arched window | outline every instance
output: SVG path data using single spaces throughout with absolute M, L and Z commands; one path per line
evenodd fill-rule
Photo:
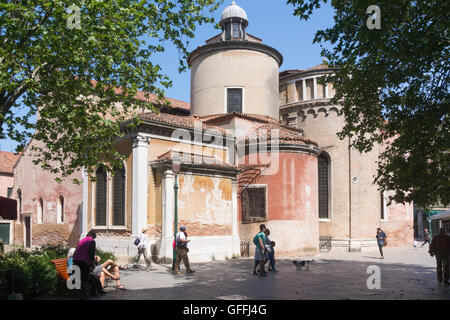
M 319 219 L 330 219 L 329 200 L 329 189 L 330 191 L 329 184 L 330 160 L 325 154 L 321 154 L 318 158 L 318 185 L 319 215 Z
M 58 198 L 57 215 L 58 223 L 64 223 L 64 198 L 61 194 Z
M 97 169 L 96 174 L 96 191 L 95 196 L 96 194 L 95 201 L 95 222 L 96 226 L 106 226 L 106 208 L 107 186 L 107 175 L 105 170 L 102 166 Z
M 124 226 L 125 224 L 125 168 L 115 168 L 114 171 L 112 187 L 112 226 Z
M 44 212 L 44 208 L 43 199 L 41 198 L 39 198 L 38 203 L 37 218 L 37 222 L 38 224 L 42 224 L 44 220 L 44 216 L 43 218 Z

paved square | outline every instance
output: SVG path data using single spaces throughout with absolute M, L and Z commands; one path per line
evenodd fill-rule
M 331 299 L 335 300 L 354 299 L 420 299 L 427 300 L 450 299 L 450 286 L 437 284 L 435 268 L 435 259 L 428 255 L 428 247 L 415 249 L 401 248 L 385 248 L 385 259 L 381 260 L 377 251 L 357 253 L 340 252 L 336 253 L 321 253 L 311 265 L 309 270 L 297 271 L 290 258 L 278 258 L 277 263 L 278 273 L 270 273 L 264 278 L 252 275 L 253 265 L 253 258 L 243 258 L 226 261 L 216 261 L 209 263 L 193 264 L 192 268 L 197 271 L 192 275 L 183 274 L 179 276 L 175 276 L 171 273 L 170 266 L 152 264 L 152 270 L 130 270 L 122 273 L 121 283 L 128 289 L 124 291 L 106 288 L 107 294 L 91 299 L 117 299 L 159 300 L 172 299 L 199 300 L 221 299 L 228 300 L 257 299 L 266 300 Z M 367 279 L 372 275 L 367 273 L 368 267 L 374 265 L 379 266 L 381 273 L 381 289 L 367 289 Z

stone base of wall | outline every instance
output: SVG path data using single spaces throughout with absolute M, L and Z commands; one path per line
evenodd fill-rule
M 240 257 L 239 247 L 235 245 L 240 241 L 232 236 L 200 236 L 198 237 L 189 237 L 189 261 L 194 263 L 199 262 L 208 262 L 216 260 L 225 260 Z M 134 263 L 137 253 L 137 247 L 133 244 L 135 237 L 117 237 L 113 238 L 97 237 L 96 239 L 97 247 L 102 250 L 114 253 L 120 262 Z M 149 239 L 147 251 L 147 255 L 152 257 L 152 263 L 171 264 L 173 261 L 173 251 L 169 249 L 172 248 L 173 238 L 162 239 Z M 144 263 L 142 256 L 140 263 Z
M 376 239 L 337 239 L 333 238 L 331 242 L 331 251 L 362 252 L 369 252 L 378 250 L 378 247 Z

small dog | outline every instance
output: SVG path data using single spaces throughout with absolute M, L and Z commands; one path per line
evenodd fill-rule
M 297 259 L 292 261 L 295 266 L 297 271 L 301 271 L 304 266 L 306 265 L 306 270 L 309 271 L 309 265 L 315 260 L 299 260 Z

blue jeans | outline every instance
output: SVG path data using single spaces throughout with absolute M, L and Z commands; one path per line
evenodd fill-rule
M 268 254 L 270 267 L 274 270 L 276 270 L 275 266 L 274 255 L 274 254 L 269 252 Z

